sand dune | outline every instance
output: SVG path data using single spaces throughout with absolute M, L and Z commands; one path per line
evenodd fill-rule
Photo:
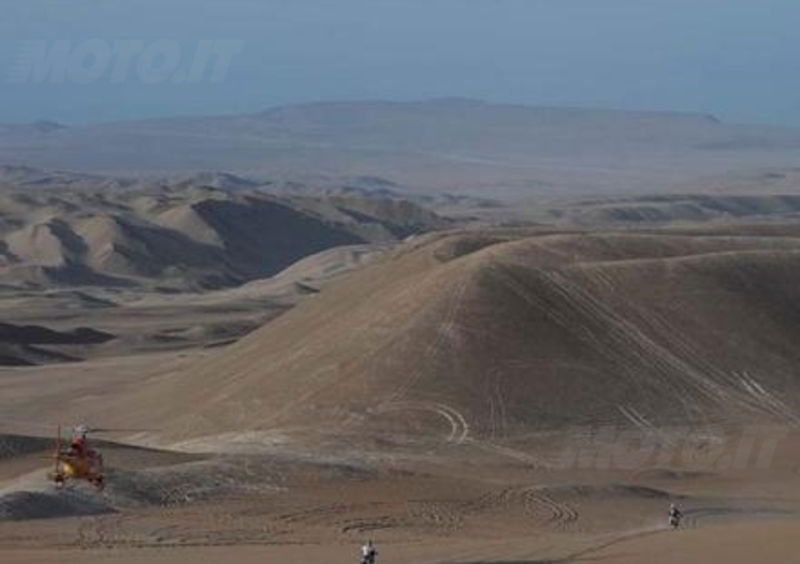
M 456 440 L 494 436 L 510 437 L 526 431 L 602 421 L 653 427 L 683 422 L 708 422 L 717 419 L 796 421 L 798 394 L 793 369 L 797 362 L 797 270 L 800 265 L 800 244 L 790 229 L 786 234 L 750 235 L 611 233 L 485 233 L 483 241 L 473 233 L 423 237 L 328 288 L 325 292 L 276 320 L 188 374 L 145 392 L 143 401 L 153 406 L 152 397 L 169 395 L 178 399 L 151 413 L 177 439 L 241 430 L 279 429 L 335 435 L 373 433 L 450 436 Z

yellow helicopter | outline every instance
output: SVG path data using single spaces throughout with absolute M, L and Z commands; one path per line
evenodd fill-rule
M 84 480 L 93 485 L 99 491 L 103 491 L 105 484 L 105 477 L 102 454 L 95 449 L 90 447 L 87 436 L 92 430 L 83 424 L 72 429 L 72 437 L 66 449 L 62 441 L 62 429 L 58 425 L 54 454 L 55 466 L 49 476 L 58 488 L 62 488 L 68 480 Z

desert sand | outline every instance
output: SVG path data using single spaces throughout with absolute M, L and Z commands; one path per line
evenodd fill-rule
M 92 562 L 355 562 L 359 544 L 370 538 L 377 542 L 381 562 L 413 563 L 662 562 L 796 562 L 800 504 L 797 447 L 798 390 L 795 380 L 800 239 L 793 223 L 769 223 L 630 230 L 538 228 L 460 230 L 422 235 L 365 256 L 363 247 L 331 251 L 300 263 L 276 277 L 234 289 L 177 297 L 171 306 L 202 319 L 205 306 L 285 286 L 281 280 L 324 279 L 319 288 L 243 338 L 214 347 L 150 350 L 92 356 L 85 361 L 0 370 L 0 553 L 4 562 L 36 563 L 69 560 Z M 45 479 L 52 429 L 62 422 L 85 421 L 106 430 L 96 437 L 109 465 L 109 485 L 102 494 L 81 483 L 58 493 Z M 676 532 L 667 527 L 667 510 L 673 501 L 685 512 L 683 524 Z

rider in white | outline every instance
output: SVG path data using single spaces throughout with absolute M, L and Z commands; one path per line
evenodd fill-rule
M 366 544 L 361 547 L 362 561 L 365 564 L 374 564 L 376 559 L 377 551 L 374 546 L 372 540 L 368 540 Z

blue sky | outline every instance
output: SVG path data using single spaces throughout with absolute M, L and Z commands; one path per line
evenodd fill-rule
M 727 121 L 800 125 L 800 3 L 795 0 L 407 0 L 69 0 L 5 0 L 0 25 L 0 122 L 19 122 L 46 119 L 75 123 L 159 116 L 248 112 L 279 104 L 324 100 L 378 99 L 403 100 L 454 96 L 539 105 L 688 111 L 714 114 Z M 73 50 L 93 39 L 113 47 L 118 41 L 167 42 L 181 47 L 180 66 L 191 65 L 199 41 L 238 40 L 241 46 L 221 80 L 179 84 L 169 79 L 147 84 L 133 70 L 114 83 L 107 74 L 83 84 L 73 80 L 13 81 L 8 78 L 26 45 L 36 42 L 51 49 L 56 41 L 69 41 Z

